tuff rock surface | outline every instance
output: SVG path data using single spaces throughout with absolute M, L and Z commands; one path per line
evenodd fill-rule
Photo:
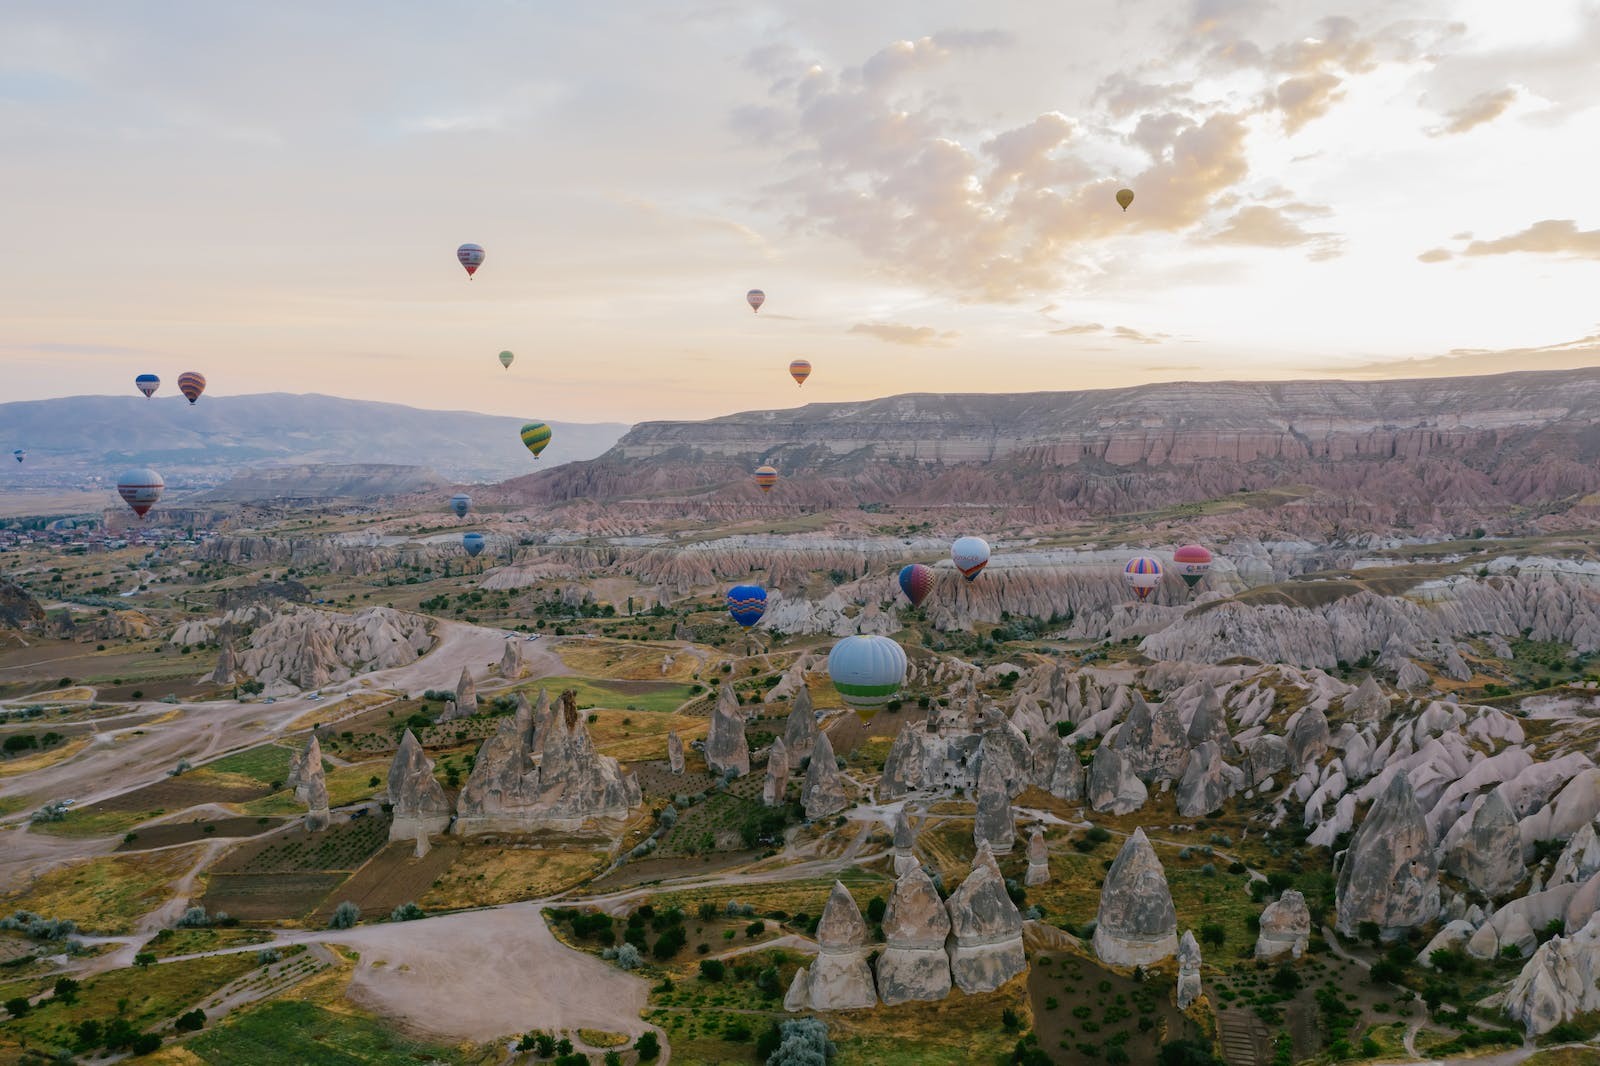
M 1103 883 L 1093 943 L 1097 957 L 1108 964 L 1122 967 L 1147 966 L 1172 956 L 1177 951 L 1176 916 L 1164 871 L 1142 828 L 1138 828 L 1128 838 L 1119 852 Z
M 393 813 L 389 834 L 390 841 L 410 839 L 444 831 L 450 822 L 451 810 L 449 799 L 433 775 L 434 764 L 412 732 L 407 728 L 388 772 L 387 790 Z
M 1261 916 L 1258 937 L 1255 947 L 1255 958 L 1260 959 L 1273 959 L 1286 954 L 1297 960 L 1302 956 L 1309 942 L 1311 927 L 1311 915 L 1302 893 L 1291 889 L 1283 892 L 1277 900 L 1267 905 Z
M 816 1010 L 841 1010 L 867 1008 L 877 1004 L 877 996 L 873 976 L 867 961 L 867 926 L 856 903 L 842 884 L 836 881 L 823 911 L 817 932 L 819 952 L 810 967 L 807 996 L 810 1007 Z
M 710 730 L 705 742 L 704 754 L 709 768 L 713 774 L 743 776 L 750 772 L 750 753 L 744 730 L 745 721 L 732 684 L 721 686 L 711 718 Z
M 1437 868 L 1425 819 L 1407 773 L 1403 770 L 1394 774 L 1357 829 L 1341 865 L 1336 888 L 1337 929 L 1346 936 L 1353 935 L 1362 921 L 1374 921 L 1390 940 L 1403 935 L 1405 931 L 1431 921 L 1439 912 L 1440 897 Z
M 819 730 L 803 782 L 801 800 L 807 819 L 812 821 L 838 813 L 849 805 L 845 792 L 843 777 L 838 768 L 832 745 L 825 732 Z
M 946 902 L 952 930 L 949 953 L 952 976 L 956 985 L 969 994 L 994 990 L 1027 967 L 1022 937 L 1023 925 L 1021 916 L 1006 891 L 1004 880 L 991 852 L 980 846 L 972 871 Z
M 918 866 L 914 865 L 898 876 L 884 913 L 882 926 L 886 945 L 877 962 L 877 989 L 886 1006 L 914 1000 L 935 1000 L 944 998 L 951 989 L 950 958 L 946 951 L 946 942 L 951 930 L 950 917 L 929 876 Z

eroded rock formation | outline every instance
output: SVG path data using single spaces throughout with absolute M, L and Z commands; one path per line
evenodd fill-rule
M 1176 916 L 1164 871 L 1142 828 L 1138 828 L 1125 841 L 1103 883 L 1093 943 L 1097 957 L 1111 965 L 1126 967 L 1151 965 L 1172 956 L 1177 951 Z

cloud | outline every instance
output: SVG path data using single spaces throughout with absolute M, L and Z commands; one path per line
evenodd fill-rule
M 1158 344 L 1171 336 L 1163 333 L 1149 334 L 1127 326 L 1117 326 L 1109 328 L 1099 323 L 1087 323 L 1068 326 L 1048 331 L 1052 335 L 1065 336 L 1107 334 L 1113 339 L 1122 340 L 1142 344 Z
M 1113 336 L 1118 339 L 1126 340 L 1142 344 L 1158 344 L 1165 335 L 1150 335 L 1127 326 L 1117 326 L 1112 331 Z
M 1449 121 L 1443 126 L 1429 131 L 1431 137 L 1464 133 L 1478 126 L 1492 121 L 1505 112 L 1518 97 L 1518 90 L 1512 86 L 1504 89 L 1482 93 L 1474 97 L 1461 107 L 1447 113 L 1446 117 Z
M 851 326 L 849 332 L 869 335 L 887 342 L 914 346 L 937 347 L 946 347 L 960 335 L 955 331 L 939 331 L 927 326 L 917 327 L 896 323 L 858 323 Z
M 1442 248 L 1433 248 L 1419 254 L 1417 258 L 1420 262 L 1427 263 L 1432 263 L 1445 261 L 1453 258 L 1453 253 L 1446 249 Z
M 1521 232 L 1492 240 L 1473 240 L 1461 254 L 1468 256 L 1500 255 L 1522 252 L 1600 260 L 1600 229 L 1579 230 L 1575 221 L 1570 219 L 1560 220 L 1548 219 L 1534 223 Z
M 1343 95 L 1341 88 L 1343 80 L 1336 75 L 1321 72 L 1288 79 L 1279 84 L 1272 100 L 1273 105 L 1282 113 L 1286 132 L 1292 136 L 1311 121 L 1324 115 Z
M 1342 250 L 1342 239 L 1333 233 L 1308 231 L 1288 215 L 1322 212 L 1306 205 L 1295 205 L 1283 208 L 1258 204 L 1244 207 L 1234 213 L 1210 239 L 1218 243 L 1281 248 L 1309 246 L 1311 259 L 1325 259 L 1338 255 Z

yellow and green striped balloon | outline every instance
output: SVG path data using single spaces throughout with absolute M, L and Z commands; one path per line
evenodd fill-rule
M 534 421 L 524 425 L 521 430 L 521 440 L 536 459 L 549 443 L 552 437 L 552 432 L 549 426 L 542 422 Z

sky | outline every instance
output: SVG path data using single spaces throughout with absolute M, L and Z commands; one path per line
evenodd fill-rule
M 801 3 L 272 2 L 60 3 L 11 0 L 0 9 L 0 184 L 6 210 L 0 253 L 0 400 L 128 392 L 137 373 L 205 372 L 210 393 L 312 392 L 569 422 L 684 418 L 901 393 L 1099 388 L 1168 380 L 1396 377 L 1600 364 L 1600 199 L 1594 174 L 1600 131 L 1600 0 L 1315 3 L 1268 0 Z M 484 245 L 487 261 L 470 282 L 453 255 L 467 240 Z M 798 356 L 816 367 L 802 390 L 786 374 Z M 768 294 L 759 316 L 743 300 L 752 286 Z

